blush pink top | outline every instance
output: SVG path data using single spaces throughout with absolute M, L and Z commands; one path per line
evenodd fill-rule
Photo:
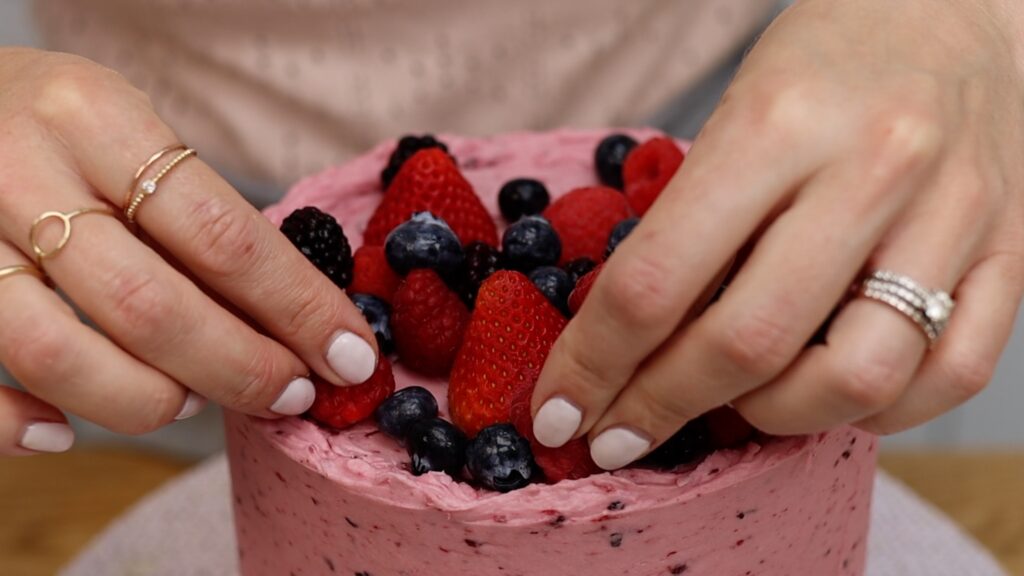
M 120 71 L 151 96 L 158 113 L 209 160 L 239 177 L 282 185 L 350 157 L 383 139 L 410 132 L 441 131 L 477 135 L 513 130 L 636 124 L 643 121 L 722 62 L 763 24 L 777 0 L 89 0 L 49 0 L 35 5 L 43 36 L 52 49 L 78 53 Z

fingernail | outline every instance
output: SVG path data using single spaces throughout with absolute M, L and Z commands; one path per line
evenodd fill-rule
M 315 388 L 312 382 L 308 378 L 300 377 L 292 381 L 287 385 L 278 398 L 270 408 L 270 410 L 279 415 L 289 416 L 301 414 L 310 408 L 315 398 Z
M 71 427 L 65 423 L 51 422 L 36 422 L 26 426 L 19 443 L 22 448 L 39 452 L 57 453 L 66 451 L 74 444 L 75 434 Z
M 339 332 L 330 343 L 326 357 L 328 363 L 335 372 L 348 384 L 354 385 L 363 383 L 371 377 L 376 367 L 377 360 L 373 348 L 362 338 L 352 332 Z
M 557 448 L 563 446 L 576 434 L 582 421 L 582 411 L 563 396 L 556 396 L 544 403 L 538 412 L 534 420 L 534 436 L 542 445 L 552 448 Z
M 651 444 L 650 440 L 627 428 L 621 427 L 616 427 L 607 430 L 594 439 L 591 444 L 591 457 L 598 466 L 605 470 L 616 470 L 633 462 L 641 456 L 649 449 Z
M 180 411 L 175 417 L 176 421 L 184 420 L 192 417 L 199 413 L 205 406 L 207 402 L 206 398 L 190 390 Z

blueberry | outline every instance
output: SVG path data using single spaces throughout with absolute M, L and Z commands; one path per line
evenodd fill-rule
M 413 215 L 411 219 L 392 230 L 387 237 L 385 243 L 385 255 L 390 266 L 400 275 L 404 275 L 414 269 L 423 268 L 433 269 L 443 276 L 455 272 L 462 263 L 464 255 L 462 247 L 457 237 L 445 221 L 428 212 L 420 212 Z
M 529 274 L 529 278 L 542 294 L 557 308 L 568 316 L 568 298 L 573 288 L 573 284 L 568 273 L 563 269 L 553 266 L 543 266 L 535 269 Z
M 613 229 L 609 236 L 605 253 L 606 260 L 612 254 L 617 247 L 633 230 L 639 222 L 639 218 L 635 217 L 631 217 L 620 221 Z
M 417 422 L 410 426 L 408 436 L 406 437 L 407 449 L 410 456 L 413 474 L 418 476 L 433 471 L 445 472 L 454 478 L 459 474 L 465 463 L 467 439 L 463 433 L 450 423 L 437 417 Z
M 550 196 L 544 184 L 538 180 L 526 178 L 520 178 L 509 181 L 502 186 L 499 193 L 499 204 L 501 212 L 508 222 L 514 222 L 525 216 L 541 214 L 550 202 Z
M 567 263 L 564 268 L 568 274 L 573 288 L 580 281 L 578 280 L 594 269 L 598 264 L 591 259 L 586 257 L 581 257 Z
M 611 134 L 602 140 L 595 150 L 595 165 L 600 181 L 606 185 L 620 190 L 624 188 L 622 169 L 628 155 L 638 144 L 636 140 L 624 134 Z
M 400 439 L 405 438 L 413 424 L 425 420 L 435 418 L 438 413 L 438 405 L 434 396 L 423 387 L 414 386 L 399 390 L 386 399 L 375 411 L 375 418 L 381 430 L 390 435 Z
M 356 293 L 349 296 L 354 305 L 360 310 L 373 331 L 381 351 L 385 354 L 390 354 L 393 350 L 393 339 L 390 324 L 390 305 L 376 296 Z
M 521 488 L 529 484 L 534 470 L 534 462 L 528 441 L 519 434 L 511 424 L 496 424 L 483 429 L 470 443 L 467 449 L 467 466 L 474 479 L 485 487 L 502 492 L 507 492 Z
M 703 418 L 698 418 L 690 421 L 665 442 L 645 458 L 646 462 L 661 468 L 672 468 L 678 465 L 691 463 L 709 454 L 713 449 L 712 440 L 708 426 Z
M 501 255 L 496 248 L 482 242 L 472 242 L 464 248 L 464 261 L 458 272 L 449 279 L 449 285 L 460 297 L 469 308 L 473 307 L 480 286 L 488 277 L 501 268 Z
M 553 227 L 545 218 L 538 216 L 525 216 L 507 228 L 502 238 L 503 256 L 508 267 L 523 272 L 528 272 L 539 266 L 556 264 L 561 254 L 561 242 Z

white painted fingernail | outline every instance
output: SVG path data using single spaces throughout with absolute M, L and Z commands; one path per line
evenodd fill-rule
M 533 427 L 534 435 L 540 444 L 553 448 L 561 447 L 569 441 L 576 434 L 582 421 L 582 412 L 578 407 L 562 396 L 557 396 L 550 399 L 542 405 L 535 418 Z
M 204 397 L 190 390 L 180 411 L 175 417 L 176 421 L 184 420 L 192 417 L 199 413 L 204 408 L 207 403 L 207 399 Z
M 26 426 L 19 443 L 21 447 L 31 451 L 54 453 L 65 452 L 73 445 L 75 437 L 74 432 L 70 426 L 64 423 L 52 422 L 35 422 Z
M 616 427 L 607 430 L 595 438 L 591 444 L 591 457 L 598 466 L 605 470 L 616 470 L 633 462 L 644 454 L 650 447 L 652 441 L 625 427 Z
M 377 360 L 373 349 L 362 337 L 350 332 L 339 332 L 332 340 L 329 346 L 326 357 L 328 363 L 335 372 L 349 385 L 361 384 L 370 378 L 375 371 Z
M 303 413 L 310 408 L 315 398 L 315 388 L 311 380 L 307 378 L 301 377 L 295 379 L 287 385 L 278 398 L 269 409 L 277 414 L 287 416 L 298 415 Z

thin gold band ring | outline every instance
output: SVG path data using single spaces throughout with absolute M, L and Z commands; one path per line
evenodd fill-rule
M 40 280 L 45 280 L 45 275 L 40 270 L 33 266 L 29 265 L 14 265 L 0 268 L 0 281 L 13 276 L 21 274 L 33 276 Z
M 176 144 L 163 149 L 154 154 L 150 159 L 137 170 L 123 207 L 125 218 L 130 224 L 134 224 L 137 211 L 146 198 L 156 193 L 159 182 L 184 160 L 191 156 L 196 155 L 196 151 L 181 144 Z M 153 176 L 144 180 L 142 179 L 145 173 L 161 159 L 177 151 L 177 154 Z

